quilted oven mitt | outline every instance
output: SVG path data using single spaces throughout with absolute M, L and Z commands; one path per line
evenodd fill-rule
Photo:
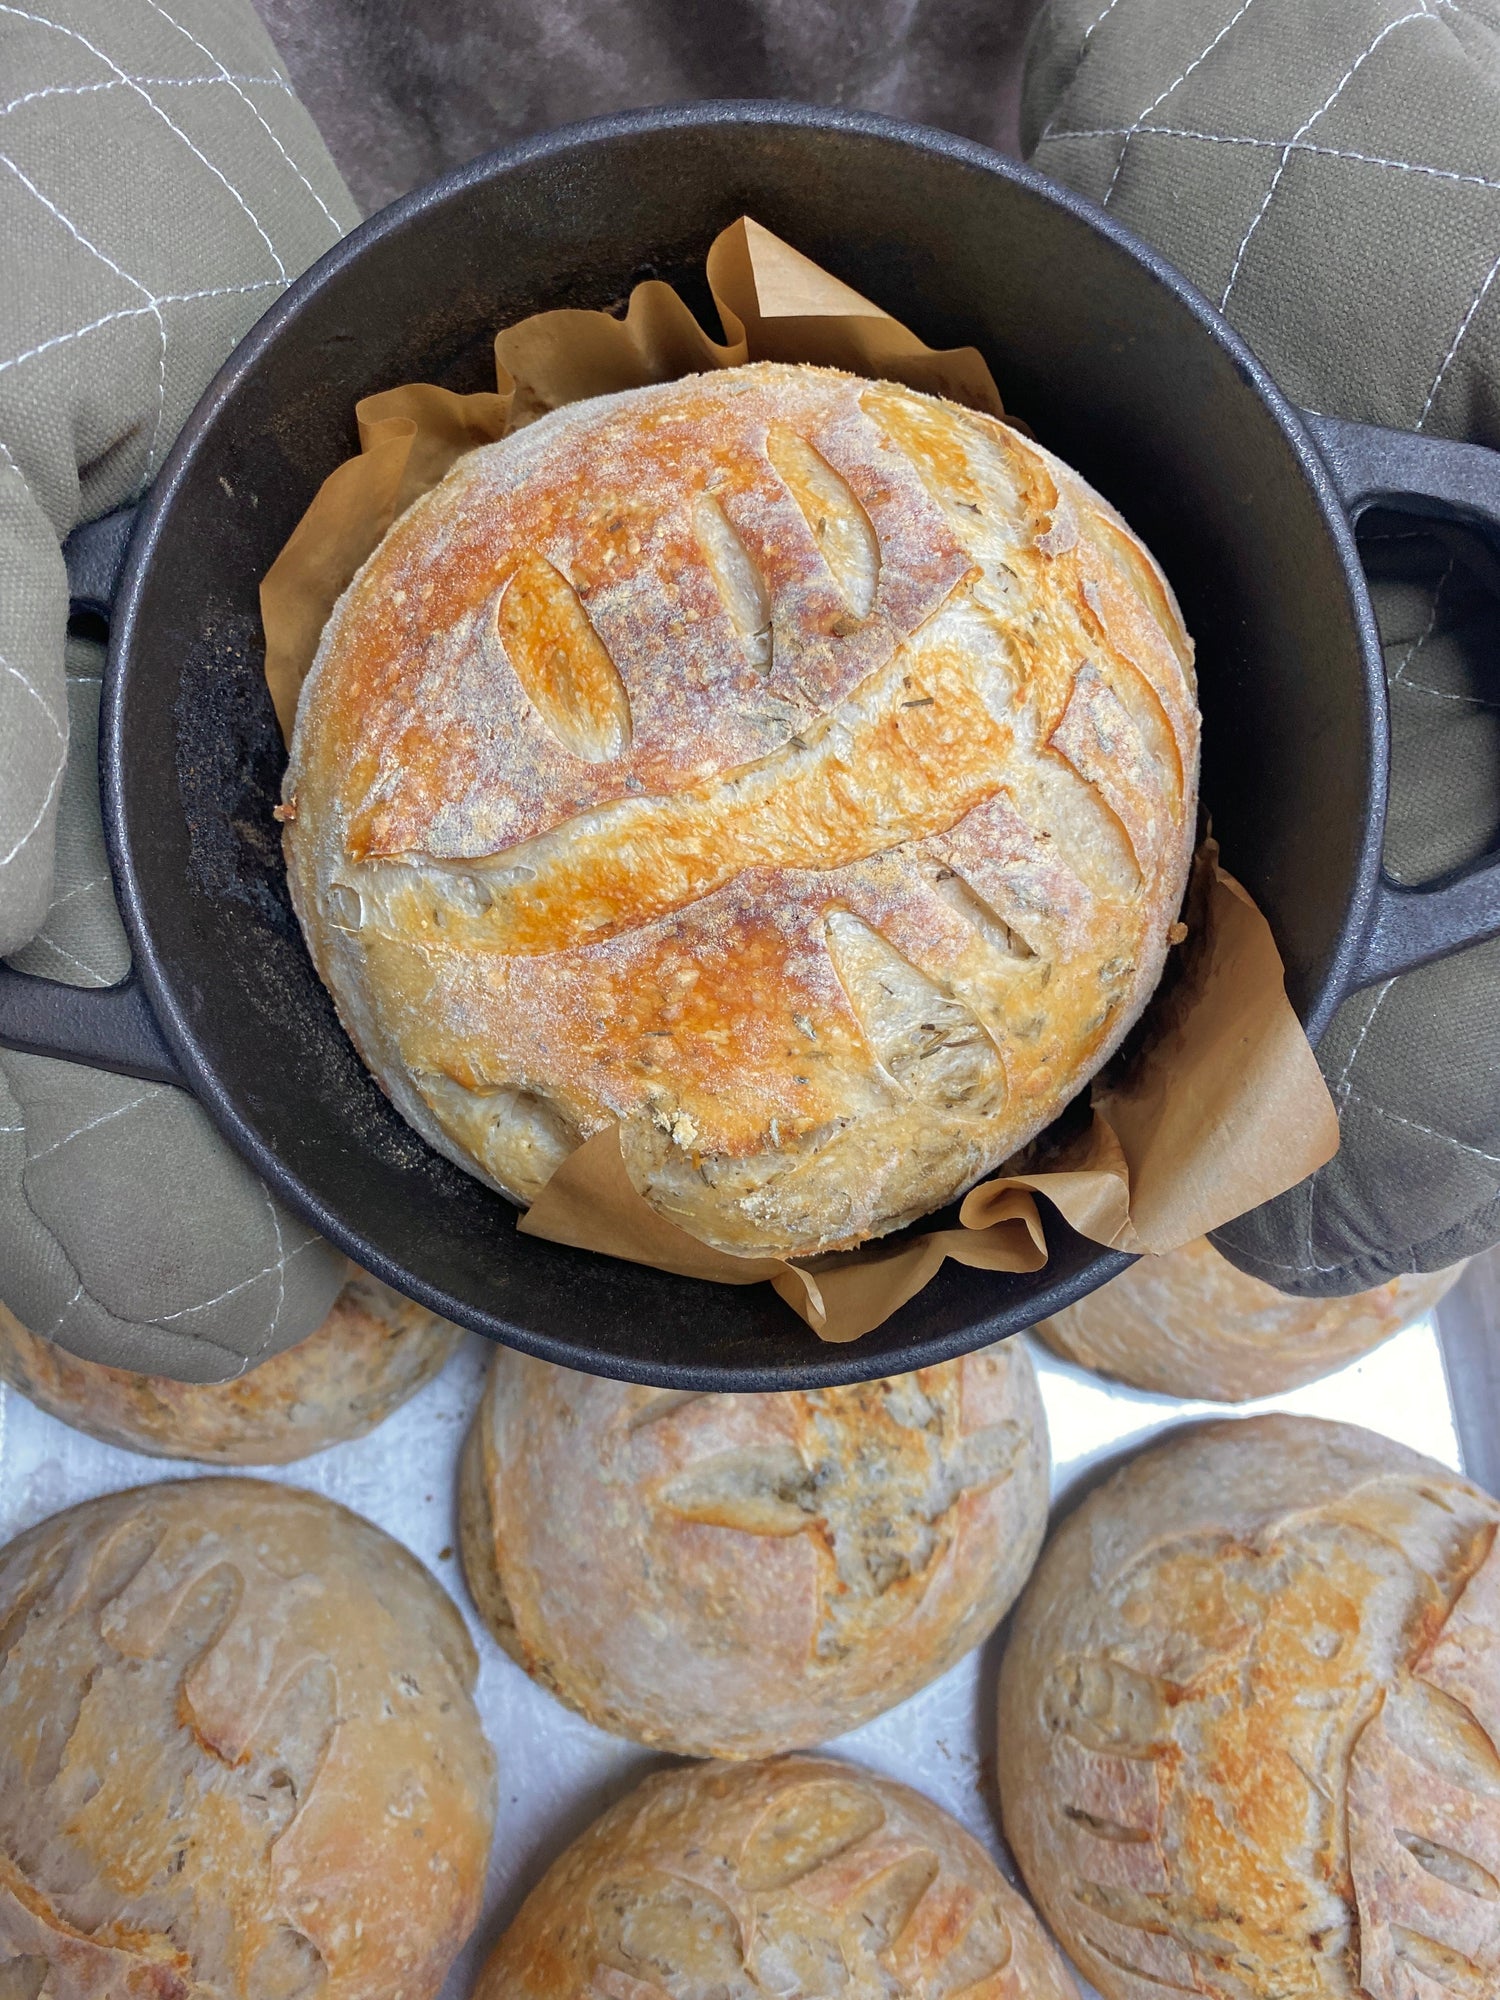
M 1227 314 L 1292 400 L 1317 411 L 1500 447 L 1500 6 L 1489 0 L 1048 0 L 1033 29 L 1024 84 L 1023 147 L 1036 167 L 1101 203 L 1176 264 Z M 1430 1271 L 1487 1248 L 1500 1237 L 1500 940 L 1357 994 L 1338 1013 L 1317 1053 L 1340 1112 L 1343 1146 L 1327 1167 L 1213 1238 L 1235 1265 L 1285 1290 L 1314 1296 L 1353 1292 L 1407 1271 Z M 1488 852 L 1500 837 L 1500 606 L 1495 555 L 1463 533 L 1370 516 L 1361 535 L 1385 652 L 1395 740 L 1385 865 L 1396 881 L 1417 884 Z
M 0 239 L 6 250 L 0 297 L 0 949 L 15 967 L 74 985 L 111 985 L 130 965 L 102 844 L 95 761 L 102 645 L 71 636 L 61 542 L 70 530 L 140 495 L 216 366 L 286 284 L 357 219 L 351 200 L 247 0 L 41 0 L 0 6 Z M 0 1050 L 0 1298 L 24 1324 L 85 1358 L 198 1382 L 222 1379 L 308 1335 L 325 1317 L 344 1278 L 344 1261 L 278 1205 L 183 1091 Z

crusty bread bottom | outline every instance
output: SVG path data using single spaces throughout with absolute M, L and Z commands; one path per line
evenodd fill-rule
M 1164 1256 L 1142 1258 L 1109 1284 L 1035 1326 L 1034 1331 L 1063 1358 L 1155 1393 L 1231 1402 L 1271 1396 L 1314 1380 L 1368 1352 L 1432 1309 L 1461 1274 L 1462 1265 L 1433 1273 L 1406 1275 L 1347 1298 L 1311 1298 L 1289 1295 L 1239 1271 L 1202 1238 Z
M 0 1378 L 56 1419 L 103 1442 L 144 1455 L 222 1465 L 283 1465 L 371 1431 L 440 1372 L 460 1337 L 458 1329 L 351 1266 L 351 1274 L 324 1322 L 308 1338 L 225 1383 L 189 1384 L 87 1361 L 32 1333 L 0 1304 Z
M 517 1664 L 526 1667 L 511 1607 L 495 1561 L 494 1522 L 485 1470 L 481 1415 L 476 1417 L 469 1430 L 460 1459 L 458 1486 L 458 1527 L 461 1564 L 472 1602 L 494 1638 Z

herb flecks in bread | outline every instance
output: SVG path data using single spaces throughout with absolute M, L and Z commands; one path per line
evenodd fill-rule
M 83 1503 L 0 1548 L 0 1965 L 37 1966 L 51 2000 L 106 1994 L 172 2000 L 211 1993 L 233 2000 L 418 2000 L 434 1994 L 478 1915 L 493 1812 L 493 1762 L 471 1697 L 478 1661 L 457 1610 L 412 1555 L 368 1523 L 316 1495 L 236 1477 L 142 1488 Z
M 941 1810 L 905 1787 L 828 1759 L 798 1758 L 734 1767 L 707 1764 L 659 1773 L 621 1801 L 565 1852 L 533 1891 L 482 1973 L 475 2000 L 668 2000 L 669 1996 L 845 1995 L 855 2000 L 1077 2000 L 1075 1986 L 1033 1915 L 978 1844 Z
M 1005 1828 L 1027 1881 L 1074 1959 L 1108 2000 L 1160 2000 L 1184 1991 L 1223 2000 L 1483 2000 L 1500 1990 L 1500 1566 L 1495 1544 L 1500 1505 L 1450 1472 L 1372 1433 L 1281 1416 L 1189 1431 L 1137 1459 L 1087 1499 L 1051 1542 L 1022 1601 L 1001 1673 L 999 1754 Z
M 554 1693 L 602 1727 L 686 1754 L 752 1757 L 827 1740 L 914 1693 L 987 1635 L 1015 1598 L 1040 1545 L 1047 1514 L 1048 1460 L 1044 1412 L 1025 1346 L 1013 1343 L 901 1378 L 830 1390 L 742 1396 L 699 1396 L 605 1382 L 499 1350 L 465 1455 L 459 1512 L 464 1565 L 477 1606 L 506 1651 Z
M 525 1202 L 580 1140 L 616 1120 L 630 1178 L 662 1212 L 723 1249 L 782 1254 L 849 1246 L 942 1204 L 1039 1131 L 1116 1046 L 1157 983 L 1185 878 L 1196 809 L 1197 725 L 1189 645 L 1166 582 L 1120 520 L 1067 467 L 996 420 L 896 387 L 820 369 L 759 364 L 570 406 L 469 457 L 397 522 L 335 609 L 302 697 L 288 771 L 285 839 L 293 896 L 315 960 L 361 1053 L 404 1114 L 440 1151 Z

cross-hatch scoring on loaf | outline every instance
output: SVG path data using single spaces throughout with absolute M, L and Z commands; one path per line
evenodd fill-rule
M 472 456 L 398 522 L 334 613 L 303 702 L 288 782 L 298 813 L 286 836 L 299 912 L 351 1033 L 407 1115 L 447 1150 L 525 1200 L 578 1140 L 614 1117 L 643 1135 L 626 1162 L 653 1198 L 666 1196 L 648 1127 L 694 1155 L 732 1162 L 809 1151 L 860 1119 L 933 1103 L 970 1122 L 932 1207 L 1033 1134 L 1107 1052 L 1154 986 L 1185 873 L 1195 799 L 1197 740 L 1189 645 L 1160 574 L 1123 525 L 1074 475 L 1001 424 L 914 393 L 826 371 L 757 366 L 572 407 Z M 896 1131 L 870 1127 L 869 1212 L 813 1227 L 821 1243 L 890 1226 L 917 1195 L 891 1161 Z

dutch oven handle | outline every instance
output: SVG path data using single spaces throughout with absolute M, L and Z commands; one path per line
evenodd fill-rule
M 1306 421 L 1351 519 L 1381 502 L 1481 530 L 1500 540 L 1500 452 L 1305 412 Z M 134 969 L 121 984 L 105 989 L 79 988 L 24 974 L 0 962 L 0 1046 L 70 1060 L 134 1077 L 182 1086 L 185 1081 L 159 1029 Z M 1349 983 L 1352 992 L 1500 934 L 1500 857 L 1493 857 L 1430 885 L 1406 889 L 1381 874 L 1369 933 Z M 64 545 L 72 611 L 109 617 L 133 522 L 134 508 L 125 508 L 75 530 Z
M 1500 451 L 1304 412 L 1304 416 L 1351 519 L 1378 504 L 1480 530 L 1500 545 Z M 1348 985 L 1352 992 L 1500 935 L 1500 855 L 1492 855 L 1469 867 L 1419 887 L 1402 887 L 1381 873 L 1370 929 Z
M 160 1031 L 134 968 L 119 985 L 93 989 L 76 987 L 20 972 L 0 961 L 0 1045 L 29 1054 L 59 1058 L 145 1080 L 185 1086 L 184 1079 Z M 128 506 L 73 531 L 63 546 L 72 614 L 91 613 L 108 621 L 122 569 L 136 509 Z

